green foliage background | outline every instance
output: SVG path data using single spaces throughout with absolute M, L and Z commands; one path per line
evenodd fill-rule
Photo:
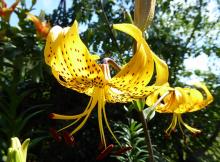
M 25 0 L 22 0 L 22 6 L 15 11 L 19 19 L 19 26 L 13 27 L 4 21 L 0 22 L 0 119 L 0 157 L 5 157 L 11 136 L 17 136 L 21 139 L 31 138 L 31 143 L 28 155 L 28 161 L 75 161 L 94 161 L 99 152 L 99 135 L 96 111 L 92 114 L 85 127 L 75 135 L 76 142 L 75 146 L 69 146 L 63 141 L 58 143 L 53 139 L 48 131 L 50 127 L 58 128 L 63 126 L 66 122 L 52 121 L 47 118 L 48 114 L 52 112 L 64 114 L 76 114 L 82 112 L 88 101 L 89 97 L 65 88 L 59 85 L 44 62 L 43 53 L 45 41 L 36 37 L 34 25 L 25 19 L 27 11 L 33 10 L 25 6 Z M 149 123 L 156 161 L 169 161 L 192 162 L 219 161 L 220 157 L 220 108 L 220 73 L 219 60 L 220 55 L 219 32 L 220 28 L 219 15 L 219 8 L 217 8 L 218 17 L 210 20 L 207 8 L 210 0 L 187 0 L 183 2 L 172 0 L 157 0 L 157 4 L 154 21 L 146 33 L 147 41 L 154 52 L 166 61 L 169 66 L 170 72 L 169 83 L 173 86 L 183 86 L 186 77 L 189 81 L 194 75 L 207 84 L 215 99 L 213 103 L 206 109 L 193 113 L 182 115 L 189 124 L 203 130 L 202 134 L 195 138 L 186 130 L 185 141 L 178 130 L 168 139 L 164 138 L 164 132 L 171 120 L 171 115 L 163 114 L 157 114 Z M 132 56 L 132 47 L 133 41 L 127 36 L 111 29 L 111 25 L 115 23 L 130 22 L 129 15 L 133 15 L 133 1 L 127 0 L 104 0 L 103 4 L 97 0 L 74 0 L 71 8 L 65 10 L 61 0 L 60 6 L 50 15 L 46 15 L 47 19 L 51 21 L 51 25 L 69 26 L 76 19 L 86 31 L 81 33 L 81 37 L 91 52 L 99 54 L 101 58 L 108 57 L 114 58 L 119 65 L 125 64 Z M 122 156 L 117 157 L 110 155 L 104 161 L 142 161 L 147 158 L 146 149 L 143 137 L 143 133 L 137 113 L 129 105 L 115 104 L 107 104 L 107 114 L 114 130 L 124 144 L 132 145 L 135 149 Z M 184 60 L 190 57 L 195 57 L 203 53 L 213 58 L 208 71 L 187 71 L 183 65 Z M 107 133 L 107 141 L 112 142 L 111 136 Z M 212 0 L 219 6 L 220 1 Z

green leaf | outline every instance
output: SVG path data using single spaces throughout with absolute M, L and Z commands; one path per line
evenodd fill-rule
M 43 140 L 49 137 L 50 136 L 41 136 L 43 137 L 39 137 L 32 139 L 29 147 L 32 148 L 33 147 Z
M 147 121 L 149 121 L 154 118 L 155 114 L 155 109 L 151 109 L 150 107 L 148 108 L 147 108 L 143 110 L 144 116 Z
M 24 118 L 19 117 L 16 123 L 17 127 L 16 128 L 16 132 L 20 132 L 29 120 L 33 117 L 43 112 L 44 111 L 46 110 L 40 110 L 38 111 L 37 111 L 28 115 Z

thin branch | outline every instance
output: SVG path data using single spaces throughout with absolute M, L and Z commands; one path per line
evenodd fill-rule
M 201 19 L 199 22 L 195 24 L 193 29 L 191 33 L 186 42 L 185 47 L 186 49 L 191 40 L 193 38 L 198 26 L 201 22 Z M 199 12 L 197 16 L 195 17 L 200 16 L 201 16 L 201 3 L 199 7 Z M 197 22 L 197 19 L 195 18 L 193 24 L 194 24 L 196 20 Z
M 115 45 L 117 49 L 120 54 L 122 53 L 120 49 L 116 39 L 112 30 L 111 24 L 110 23 L 104 10 L 104 6 L 103 5 L 102 0 L 99 1 L 101 8 L 102 12 L 106 23 L 107 25 L 108 30 L 110 35 L 110 37 Z

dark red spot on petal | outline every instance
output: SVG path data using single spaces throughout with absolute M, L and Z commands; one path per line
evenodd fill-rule
M 106 148 L 97 156 L 96 160 L 103 160 L 108 154 L 109 156 L 109 154 L 112 150 L 114 146 L 115 145 L 111 144 Z

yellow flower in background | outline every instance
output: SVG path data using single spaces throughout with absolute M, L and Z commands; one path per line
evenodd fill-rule
M 160 113 L 173 113 L 173 116 L 171 124 L 165 132 L 166 132 L 168 136 L 175 128 L 177 124 L 177 122 L 179 126 L 182 133 L 183 133 L 182 127 L 181 124 L 184 126 L 193 133 L 200 133 L 201 131 L 197 129 L 191 127 L 182 120 L 181 114 L 189 112 L 192 112 L 197 111 L 204 108 L 213 101 L 213 98 L 211 94 L 205 85 L 201 83 L 196 83 L 195 86 L 199 89 L 185 88 L 177 87 L 172 90 L 170 87 L 162 87 L 160 90 L 156 91 L 147 98 L 146 103 L 147 105 L 151 106 L 156 102 L 158 98 L 168 91 L 169 88 L 170 93 L 163 99 L 163 103 L 161 103 L 156 107 L 156 111 Z
M 1 2 L 0 5 L 0 15 L 3 20 L 8 22 L 12 13 L 15 9 L 20 1 L 21 0 L 17 0 L 11 5 L 12 6 L 8 8 L 6 2 L 3 0 L 0 1 Z
M 27 13 L 27 19 L 32 21 L 33 22 L 36 29 L 37 35 L 42 38 L 45 38 L 45 40 L 47 36 L 51 27 L 50 25 L 51 24 L 45 21 L 42 21 L 37 17 L 31 14 L 32 13 Z
M 168 70 L 167 65 L 152 52 L 144 39 L 140 30 L 132 24 L 117 24 L 113 26 L 116 29 L 126 33 L 133 37 L 137 43 L 137 50 L 135 54 L 128 64 L 125 65 L 118 74 L 111 78 L 108 64 L 104 64 L 100 65 L 96 63 L 98 56 L 90 54 L 87 48 L 81 40 L 79 36 L 77 20 L 71 27 L 62 28 L 58 26 L 56 26 L 51 29 L 48 35 L 44 53 L 46 63 L 51 67 L 53 75 L 55 76 L 59 83 L 66 87 L 91 96 L 89 103 L 83 113 L 76 115 L 67 115 L 51 114 L 51 119 L 74 120 L 71 124 L 58 131 L 61 131 L 71 126 L 75 125 L 75 129 L 69 135 L 73 135 L 83 127 L 95 106 L 98 105 L 98 117 L 99 129 L 102 143 L 106 149 L 106 144 L 103 126 L 103 120 L 114 139 L 118 142 L 109 125 L 105 111 L 105 106 L 106 102 L 113 102 L 111 103 L 120 102 L 129 102 L 135 99 L 142 98 L 147 96 L 157 89 L 164 83 L 167 82 L 168 76 Z M 157 76 L 155 84 L 152 86 L 147 86 L 151 79 L 154 71 L 154 65 L 155 63 Z

